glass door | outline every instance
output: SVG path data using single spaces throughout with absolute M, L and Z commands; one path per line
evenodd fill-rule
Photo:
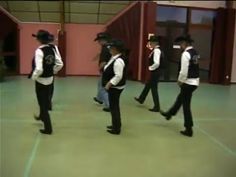
M 212 54 L 212 43 L 213 39 L 214 20 L 216 16 L 216 12 L 212 10 L 194 9 L 189 9 L 190 13 L 188 14 L 190 15 L 189 20 L 190 18 L 188 29 L 190 34 L 194 40 L 194 46 L 199 53 L 200 55 L 199 66 L 200 64 L 200 75 L 201 81 L 203 81 L 208 82 L 209 78 L 210 65 Z
M 163 40 L 161 42 L 162 49 L 164 53 L 165 57 L 164 67 L 162 76 L 159 80 L 166 81 L 175 81 L 177 80 L 179 61 L 180 63 L 180 50 L 176 49 L 173 49 L 173 43 L 176 37 L 177 37 L 187 32 L 187 10 L 188 9 L 179 7 L 163 6 L 159 6 L 157 7 L 156 20 L 156 34 L 162 36 Z
M 201 57 L 200 62 L 200 77 L 202 81 L 208 82 L 209 72 L 210 68 L 211 54 L 213 30 L 216 13 L 214 10 L 182 7 L 168 6 L 162 5 L 158 5 L 156 13 L 156 33 L 164 38 L 161 43 L 165 56 L 165 64 L 163 74 L 160 80 L 165 81 L 176 81 L 177 79 L 179 64 L 181 55 L 181 51 L 173 46 L 175 38 L 183 34 L 189 33 L 195 41 L 193 45 L 198 51 Z

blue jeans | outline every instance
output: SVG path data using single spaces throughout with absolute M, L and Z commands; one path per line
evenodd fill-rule
M 97 94 L 96 98 L 100 101 L 104 103 L 104 107 L 107 108 L 111 107 L 110 106 L 109 104 L 108 93 L 104 87 L 102 85 L 102 77 L 100 77 L 98 81 L 97 92 Z

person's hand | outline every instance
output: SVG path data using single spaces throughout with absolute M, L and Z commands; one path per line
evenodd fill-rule
M 146 45 L 146 49 L 147 48 L 150 50 L 154 49 L 151 47 L 150 43 L 147 43 Z
M 181 87 L 183 83 L 179 81 L 177 81 L 178 86 Z
M 110 82 L 108 82 L 105 87 L 106 90 L 109 90 L 112 85 Z
M 101 62 L 99 66 L 99 69 L 102 70 L 103 70 L 103 69 L 106 64 L 106 62 Z

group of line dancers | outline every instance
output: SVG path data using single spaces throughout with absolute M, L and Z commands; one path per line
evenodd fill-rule
M 183 135 L 189 137 L 193 137 L 193 120 L 191 110 L 191 103 L 192 93 L 199 87 L 199 63 L 198 65 L 199 55 L 192 45 L 193 41 L 189 35 L 184 35 L 177 38 L 174 42 L 180 46 L 182 52 L 179 70 L 178 80 L 177 82 L 180 88 L 180 92 L 171 108 L 165 112 L 160 109 L 160 106 L 158 92 L 158 85 L 159 79 L 163 65 L 164 55 L 160 47 L 160 36 L 153 35 L 147 40 L 147 46 L 150 50 L 150 53 L 148 57 L 149 64 L 148 69 L 150 73 L 150 77 L 146 83 L 144 88 L 139 96 L 134 98 L 139 104 L 143 104 L 150 90 L 151 90 L 154 104 L 153 108 L 148 110 L 154 112 L 159 112 L 166 120 L 170 120 L 172 116 L 176 115 L 181 106 L 183 106 L 184 118 L 184 124 L 185 130 L 179 132 Z M 104 104 L 103 111 L 111 113 L 112 120 L 112 124 L 106 127 L 109 134 L 120 135 L 122 125 L 121 121 L 120 104 L 120 97 L 122 92 L 126 86 L 129 51 L 122 40 L 113 38 L 106 32 L 97 33 L 95 40 L 101 45 L 101 51 L 93 60 L 99 60 L 98 65 L 100 75 L 97 86 L 97 95 L 93 98 L 96 103 Z M 40 129 L 40 132 L 44 134 L 51 134 L 53 132 L 49 113 L 48 111 L 52 109 L 51 102 L 53 92 L 54 76 L 63 66 L 63 64 L 60 53 L 57 46 L 53 44 L 54 36 L 47 31 L 43 30 L 39 30 L 36 34 L 31 35 L 36 38 L 40 45 L 36 50 L 32 63 L 32 72 L 28 77 L 35 81 L 36 94 L 40 110 L 39 116 L 35 116 L 35 119 L 44 123 L 44 129 Z

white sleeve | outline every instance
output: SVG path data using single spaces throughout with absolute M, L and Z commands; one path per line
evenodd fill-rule
M 35 52 L 35 68 L 32 75 L 32 79 L 35 80 L 43 73 L 43 59 L 44 55 L 41 49 L 37 49 Z
M 187 80 L 188 72 L 190 57 L 191 57 L 189 53 L 188 52 L 184 52 L 181 57 L 181 68 L 179 74 L 178 81 L 183 82 L 183 83 Z
M 160 59 L 161 53 L 160 49 L 154 49 L 154 64 L 150 66 L 149 67 L 150 72 L 151 71 L 155 70 L 159 67 L 160 63 Z
M 55 44 L 55 52 L 54 50 L 55 54 L 55 65 L 53 69 L 54 70 L 54 74 L 55 74 L 59 71 L 60 71 L 63 66 L 63 64 L 61 56 L 57 46 Z
M 111 84 L 113 85 L 117 85 L 121 80 L 123 76 L 123 72 L 124 68 L 125 65 L 123 60 L 119 58 L 115 61 L 113 68 L 115 75 L 110 81 Z

